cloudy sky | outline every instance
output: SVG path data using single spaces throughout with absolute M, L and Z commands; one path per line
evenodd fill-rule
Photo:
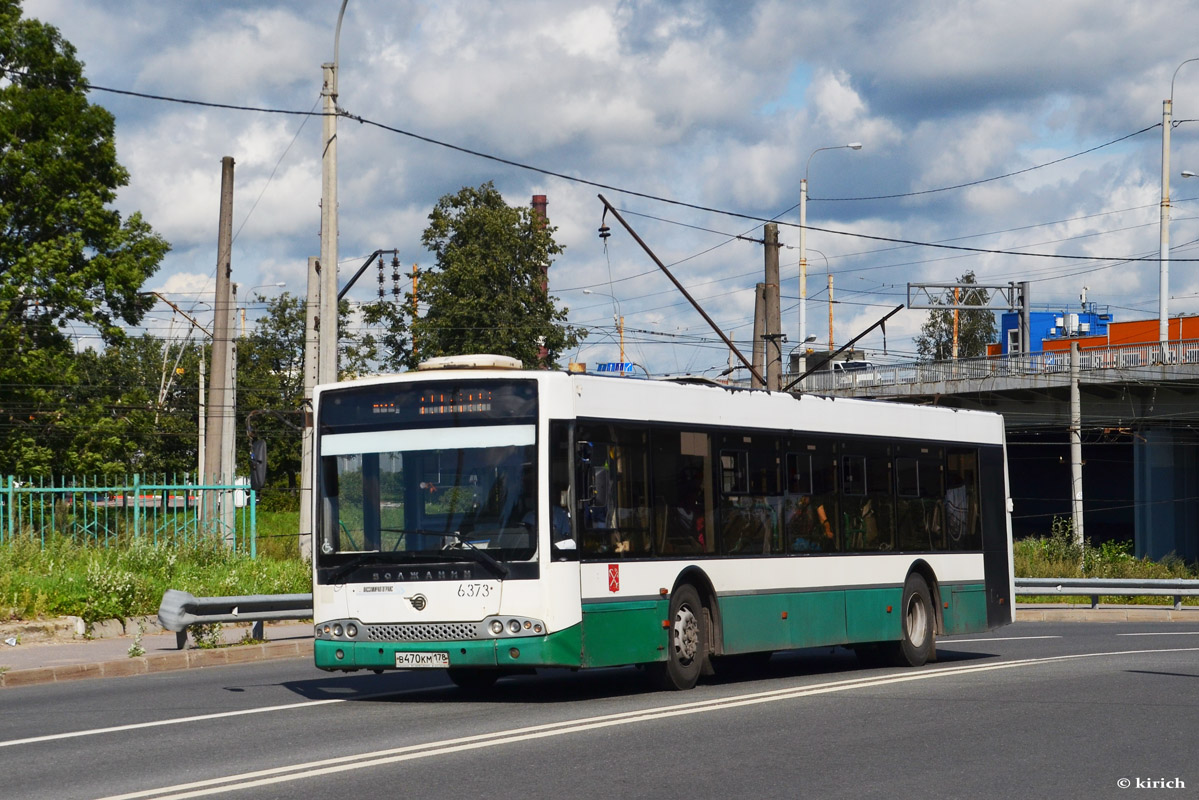
M 1053 0 L 862 2 L 621 2 L 349 0 L 340 40 L 340 106 L 371 123 L 613 188 L 607 189 L 465 153 L 371 124 L 339 122 L 340 268 L 343 283 L 375 249 L 399 248 L 405 268 L 432 263 L 418 238 L 438 197 L 492 180 L 512 205 L 544 193 L 565 252 L 551 268 L 551 292 L 592 335 L 574 357 L 590 363 L 616 359 L 614 312 L 623 313 L 629 357 L 653 373 L 718 372 L 728 357 L 724 347 L 619 224 L 605 243 L 598 238 L 601 190 L 725 331 L 745 345 L 752 336 L 753 285 L 762 278 L 761 218 L 780 221 L 783 329 L 794 346 L 799 330 L 799 188 L 806 171 L 810 181 L 807 333 L 828 340 L 828 273 L 834 280 L 834 340 L 841 343 L 904 301 L 908 282 L 948 282 L 970 270 L 986 285 L 1030 280 L 1034 309 L 1077 307 L 1081 291 L 1120 320 L 1157 318 L 1159 275 L 1157 257 L 1162 148 L 1162 101 L 1173 93 L 1170 313 L 1199 313 L 1197 204 L 1199 184 L 1178 174 L 1199 167 L 1199 64 L 1180 64 L 1199 55 L 1199 6 L 1185 0 Z M 214 285 L 221 157 L 236 159 L 234 277 L 246 293 L 305 292 L 306 257 L 319 254 L 321 126 L 318 117 L 229 110 L 94 91 L 90 98 L 116 115 L 118 155 L 133 177 L 118 201 L 123 213 L 139 210 L 174 247 L 149 285 L 203 316 Z M 92 85 L 194 101 L 304 112 L 319 109 L 322 62 L 332 61 L 339 0 L 168 2 L 144 0 L 25 0 L 26 14 L 54 25 L 76 46 Z M 910 360 L 925 311 L 903 310 L 888 323 L 886 346 L 877 332 L 861 342 L 875 361 Z M 350 296 L 372 300 L 378 283 L 369 273 Z M 935 242 L 1003 254 L 924 246 Z M 862 150 L 823 149 L 858 141 Z

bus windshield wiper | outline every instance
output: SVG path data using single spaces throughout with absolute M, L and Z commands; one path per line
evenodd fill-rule
M 328 583 L 335 583 L 347 576 L 356 568 L 365 564 L 372 563 L 378 563 L 389 562 L 393 559 L 388 555 L 378 552 L 370 552 L 359 555 L 337 568 L 328 578 Z
M 411 535 L 428 535 L 453 540 L 444 547 L 462 551 L 501 580 L 507 576 L 510 570 L 507 566 L 497 560 L 492 556 L 465 539 L 460 531 L 437 531 L 421 529 L 410 529 L 397 532 L 404 536 Z M 335 570 L 328 578 L 329 583 L 335 583 L 347 576 L 358 567 L 370 563 L 392 563 L 395 555 L 376 551 L 358 555 Z M 417 551 L 406 551 L 405 556 L 423 555 L 427 558 L 432 557 L 433 553 L 421 553 Z
M 449 538 L 453 537 L 454 541 L 445 547 L 459 549 L 470 554 L 473 559 L 493 573 L 498 579 L 503 580 L 509 573 L 509 568 L 482 549 L 479 548 L 464 538 L 460 531 L 450 531 L 436 534 Z

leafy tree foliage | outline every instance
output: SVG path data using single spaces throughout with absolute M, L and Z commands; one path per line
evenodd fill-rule
M 0 0 L 0 223 L 0 347 L 6 355 L 0 362 L 0 471 L 38 474 L 66 467 L 72 431 L 88 428 L 87 417 L 62 389 L 78 380 L 71 334 L 77 326 L 97 331 L 106 343 L 122 340 L 122 323 L 137 324 L 153 302 L 138 291 L 158 266 L 169 247 L 136 212 L 125 220 L 110 206 L 129 175 L 116 159 L 113 115 L 87 102 L 83 70 L 73 48 L 52 26 L 23 18 L 19 0 Z M 115 463 L 108 455 L 98 455 L 97 465 Z
M 192 342 L 166 342 L 149 334 L 114 343 L 100 352 L 90 348 L 77 356 L 73 399 L 79 413 L 63 420 L 62 429 L 68 434 L 62 462 L 55 465 L 59 474 L 88 475 L 97 474 L 112 475 L 136 473 L 184 477 L 197 469 L 198 447 L 198 367 L 203 348 Z
M 985 357 L 987 344 L 995 342 L 999 333 L 994 313 L 990 311 L 958 311 L 958 358 Z M 952 358 L 953 349 L 954 313 L 952 308 L 930 310 L 926 321 L 916 339 L 917 351 L 921 360 L 938 361 Z M 989 294 L 983 289 L 965 289 L 960 296 L 960 305 L 983 306 L 989 302 Z M 976 284 L 974 271 L 968 271 L 957 279 L 958 284 Z
M 545 269 L 563 249 L 553 239 L 554 228 L 537 219 L 530 208 L 508 206 L 490 181 L 476 188 L 467 186 L 438 200 L 421 241 L 435 256 L 435 268 L 422 273 L 417 295 L 426 313 L 410 321 L 410 336 L 399 357 L 410 368 L 428 357 L 489 352 L 516 357 L 532 368 L 543 362 L 554 367 L 561 353 L 578 345 L 579 333 L 566 324 L 566 309 L 557 309 L 545 288 Z
M 286 292 L 267 301 L 266 314 L 256 325 L 252 334 L 239 340 L 237 345 L 239 442 L 245 442 L 238 449 L 238 461 L 243 471 L 248 469 L 249 442 L 241 438 L 249 431 L 268 442 L 268 485 L 298 489 L 302 454 L 302 431 L 304 404 L 304 381 L 303 364 L 305 337 L 305 299 Z

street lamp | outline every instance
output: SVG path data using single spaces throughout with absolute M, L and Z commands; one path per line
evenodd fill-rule
M 249 302 L 253 295 L 254 290 L 268 287 L 281 288 L 287 285 L 282 281 L 277 282 L 252 286 L 248 289 L 246 295 L 246 302 Z M 238 311 L 240 318 L 240 337 L 245 338 L 246 322 L 246 309 L 245 305 L 238 305 Z M 239 285 L 235 283 L 233 291 L 236 297 Z
M 806 338 L 806 304 L 807 292 L 806 283 L 807 271 L 806 248 L 806 211 L 808 192 L 808 176 L 812 158 L 819 152 L 829 150 L 843 149 L 860 150 L 863 146 L 861 142 L 852 142 L 848 144 L 816 148 L 809 156 L 805 169 L 804 177 L 801 182 L 800 207 L 800 289 L 799 312 L 799 341 L 803 342 Z M 801 356 L 801 370 L 806 367 L 806 356 Z
M 1170 142 L 1172 108 L 1175 78 L 1184 64 L 1199 61 L 1199 57 L 1182 61 L 1172 75 L 1169 99 L 1163 101 L 1162 168 L 1159 231 L 1160 235 L 1159 266 L 1159 337 L 1162 363 L 1169 363 L 1168 343 L 1169 335 L 1168 308 L 1169 238 L 1170 204 L 1169 190 Z
M 617 324 L 619 337 L 621 371 L 621 375 L 624 375 L 625 354 L 623 328 L 623 315 L 620 309 L 620 304 L 618 299 L 613 295 L 603 292 L 596 292 L 591 289 L 583 289 L 583 293 L 588 295 L 595 294 L 599 294 L 607 296 L 613 300 L 616 312 L 614 316 L 614 320 Z

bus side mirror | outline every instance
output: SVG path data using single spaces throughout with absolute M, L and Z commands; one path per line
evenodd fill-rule
M 266 478 L 267 448 L 265 439 L 256 439 L 251 443 L 250 464 L 250 486 L 256 492 L 262 491 Z
M 592 457 L 592 452 L 593 446 L 591 442 L 579 441 L 576 446 L 579 461 L 584 464 L 590 464 Z

